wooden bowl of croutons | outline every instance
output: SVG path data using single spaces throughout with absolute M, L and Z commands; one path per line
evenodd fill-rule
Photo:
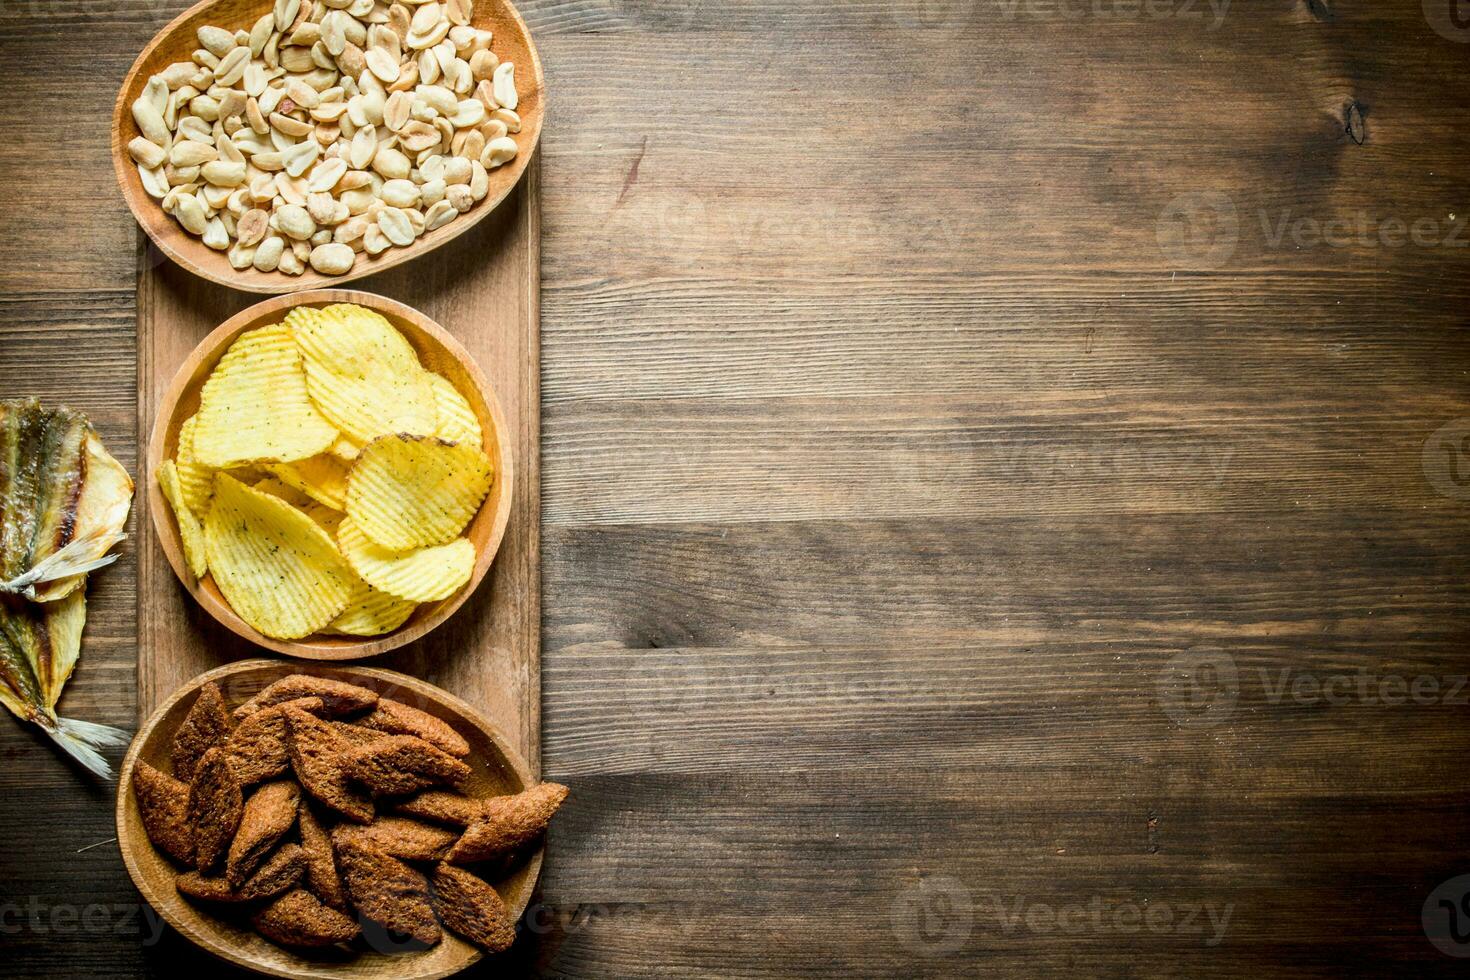
M 540 782 L 503 733 L 464 702 L 425 682 L 387 670 L 249 660 L 204 673 L 176 692 L 141 726 L 122 764 L 116 810 L 117 838 L 127 869 L 146 900 L 170 925 L 199 946 L 231 963 L 276 977 L 424 979 L 448 976 L 511 946 L 540 872 L 545 826 L 566 795 L 566 787 Z

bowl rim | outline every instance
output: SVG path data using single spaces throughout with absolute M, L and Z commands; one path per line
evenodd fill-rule
M 428 234 L 407 248 L 395 248 L 369 261 L 360 261 L 345 275 L 330 276 L 315 272 L 309 265 L 301 277 L 233 269 L 224 263 L 230 274 L 218 272 L 188 256 L 195 248 L 177 249 L 160 231 L 171 219 L 143 189 L 137 170 L 126 149 L 125 128 L 131 117 L 129 95 L 146 62 L 168 37 L 187 21 L 225 0 L 199 0 L 169 21 L 153 35 L 124 75 L 114 105 L 111 127 L 111 157 L 120 192 L 135 221 L 155 247 L 181 268 L 203 279 L 241 291 L 265 295 L 280 295 L 336 287 L 419 259 L 471 230 L 500 207 L 521 183 L 539 148 L 548 104 L 543 67 L 534 37 L 513 0 L 494 0 L 505 7 L 519 35 L 525 39 L 538 106 L 530 127 L 523 124 L 523 131 L 530 130 L 528 138 L 510 165 L 513 176 L 497 193 L 476 204 L 464 217 Z M 188 240 L 203 252 L 223 259 L 224 253 L 213 251 L 191 235 Z M 435 236 L 431 245 L 427 235 Z
M 515 493 L 515 460 L 504 412 L 497 393 L 467 349 L 437 321 L 410 306 L 381 295 L 358 290 L 333 288 L 272 296 L 255 303 L 226 320 L 203 338 L 179 367 L 159 400 L 140 472 L 154 533 L 179 583 L 218 623 L 255 645 L 296 658 L 314 661 L 348 661 L 380 655 L 419 640 L 452 616 L 480 587 L 505 538 Z M 407 623 L 392 632 L 375 637 L 286 640 L 271 639 L 250 626 L 224 601 L 202 587 L 185 565 L 173 514 L 162 495 L 156 474 L 163 462 L 168 430 L 183 396 L 201 365 L 213 355 L 217 362 L 232 341 L 254 321 L 295 306 L 325 303 L 353 303 L 413 324 L 446 348 L 460 363 L 481 394 L 491 419 L 500 465 L 494 479 L 502 486 L 486 544 L 477 549 L 476 563 L 469 581 L 418 623 Z M 489 496 L 471 520 L 478 518 L 490 501 Z
M 126 815 L 138 805 L 131 789 L 132 775 L 145 743 L 172 708 L 209 682 L 255 670 L 278 669 L 286 673 L 333 675 L 345 672 L 406 688 L 440 703 L 486 734 L 505 763 L 525 789 L 537 784 L 537 776 L 500 726 L 490 721 L 482 712 L 442 688 L 398 671 L 352 664 L 300 664 L 269 658 L 252 658 L 223 665 L 194 677 L 175 690 L 140 724 L 119 766 L 114 818 L 119 848 L 130 879 L 151 907 L 181 936 L 220 959 L 264 975 L 288 978 L 307 977 L 337 977 L 341 975 L 284 970 L 251 961 L 212 936 L 175 919 L 166 896 L 160 895 L 140 869 L 134 851 L 137 846 L 153 847 L 146 837 L 134 840 L 125 825 Z M 527 876 L 523 897 L 510 909 L 517 921 L 525 911 L 538 884 L 545 853 L 544 841 L 526 861 Z M 475 947 L 469 960 L 450 968 L 417 974 L 395 973 L 403 980 L 442 980 L 484 959 L 484 952 Z

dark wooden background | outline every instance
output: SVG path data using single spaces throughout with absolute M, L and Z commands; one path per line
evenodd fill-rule
M 1450 975 L 1463 967 L 1425 939 L 1419 913 L 1436 884 L 1470 870 L 1470 712 L 1455 679 L 1470 672 L 1470 460 L 1458 421 L 1469 418 L 1470 33 L 1435 32 L 1419 0 L 1235 0 L 1219 21 L 1204 0 L 812 0 L 525 0 L 545 61 L 552 108 L 543 148 L 544 772 L 574 792 L 551 838 L 541 909 L 510 970 L 565 977 Z M 109 104 L 135 52 L 183 0 L 5 0 L 0 23 L 0 397 L 34 393 L 88 410 L 129 468 L 135 466 L 135 234 L 106 158 Z M 113 844 L 110 805 L 29 731 L 0 720 L 0 961 L 10 977 L 190 976 L 209 965 L 170 936 L 154 943 Z M 131 726 L 135 707 L 134 562 L 130 556 L 95 580 L 86 654 L 63 707 L 78 717 Z M 1224 662 L 1198 678 L 1213 707 L 1173 699 L 1191 664 Z M 1371 692 L 1425 676 L 1439 693 L 1389 705 Z M 1312 691 L 1340 674 L 1355 679 L 1330 702 Z

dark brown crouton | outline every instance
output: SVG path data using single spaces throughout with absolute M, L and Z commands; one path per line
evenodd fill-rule
M 332 730 L 352 746 L 364 745 L 385 737 L 385 733 L 347 722 L 329 721 Z
M 483 801 L 484 812 L 480 818 L 470 825 L 448 856 L 449 861 L 462 864 L 488 860 L 511 852 L 537 839 L 545 830 L 551 818 L 569 793 L 567 787 L 554 783 L 543 783 L 520 794 L 491 798 Z
M 176 731 L 172 741 L 172 754 L 173 770 L 176 777 L 186 782 L 192 780 L 199 761 L 207 750 L 222 744 L 229 736 L 232 725 L 222 694 L 214 683 L 206 683 L 201 688 L 189 712 Z
M 457 793 L 439 790 L 430 790 L 395 804 L 395 810 L 402 814 L 461 828 L 466 827 L 483 815 L 483 802 Z
M 285 710 L 288 721 L 288 749 L 292 766 L 303 788 L 322 804 L 353 821 L 366 824 L 371 821 L 374 812 L 372 802 L 349 782 L 343 760 L 350 746 L 334 733 L 327 723 L 298 708 L 290 707 Z
M 423 875 L 341 828 L 332 835 L 338 863 L 352 905 L 361 917 L 378 924 L 391 933 L 400 934 L 431 945 L 441 939 L 441 930 L 427 895 L 427 882 Z
M 316 948 L 349 942 L 359 934 L 360 930 L 356 922 L 342 912 L 324 905 L 308 891 L 298 889 L 287 893 L 252 918 L 259 933 L 271 941 L 286 946 Z
M 188 818 L 190 786 L 159 771 L 146 763 L 139 761 L 133 770 L 132 785 L 143 825 L 149 839 L 157 847 L 173 858 L 185 864 L 192 865 L 194 858 L 194 837 Z
M 420 738 L 406 735 L 395 735 L 382 738 L 366 745 L 356 747 L 348 752 L 344 765 L 350 775 L 377 795 L 399 795 L 412 793 L 430 786 L 448 783 L 461 789 L 472 773 L 469 766 Z
M 337 680 L 295 673 L 283 678 L 266 687 L 255 696 L 235 709 L 234 716 L 239 720 L 273 705 L 306 697 L 320 697 L 323 702 L 323 713 L 330 717 L 340 717 L 373 708 L 379 698 L 376 692 Z
M 206 876 L 195 871 L 176 877 L 176 887 L 182 894 L 197 900 L 220 903 L 240 903 L 272 897 L 294 887 L 305 872 L 305 859 L 301 848 L 295 844 L 287 843 L 268 858 L 258 871 L 239 888 L 233 887 L 225 876 Z
M 188 820 L 195 839 L 195 867 L 206 872 L 224 856 L 239 826 L 243 811 L 242 788 L 222 748 L 216 747 L 208 750 L 200 760 L 189 794 Z
M 286 741 L 287 729 L 285 709 L 293 706 L 312 713 L 322 710 L 323 704 L 319 698 L 302 698 L 255 712 L 244 719 L 226 741 L 225 748 L 237 775 L 244 786 L 285 775 L 291 767 Z
M 493 887 L 464 869 L 442 863 L 435 867 L 431 881 L 431 900 L 444 926 L 478 946 L 492 953 L 502 952 L 510 948 L 515 939 L 515 923 L 503 901 Z
M 448 723 L 433 715 L 405 704 L 386 698 L 380 698 L 372 712 L 357 721 L 358 725 L 390 734 L 411 735 L 421 738 L 447 753 L 459 757 L 467 756 L 471 750 L 468 744 Z
M 240 887 L 251 875 L 264 857 L 295 823 L 300 791 L 294 782 L 284 780 L 264 785 L 254 792 L 246 802 L 239 828 L 228 850 L 226 866 L 226 878 L 233 887 Z
M 302 798 L 299 803 L 298 825 L 307 867 L 307 886 L 316 897 L 329 906 L 340 909 L 347 907 L 342 883 L 336 867 L 330 836 L 317 817 L 306 798 Z
M 403 817 L 381 816 L 365 827 L 343 827 L 342 831 L 366 841 L 392 857 L 414 861 L 440 861 L 460 835 L 456 832 Z

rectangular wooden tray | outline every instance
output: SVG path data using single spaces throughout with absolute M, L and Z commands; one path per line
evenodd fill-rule
M 533 161 L 516 192 L 475 229 L 414 262 L 348 286 L 394 298 L 426 313 L 465 344 L 495 388 L 510 426 L 517 470 L 510 526 L 492 567 L 476 595 L 425 639 L 366 663 L 423 678 L 470 702 L 505 731 L 539 773 L 540 654 L 539 291 L 539 161 Z M 137 514 L 139 711 L 144 718 L 184 681 L 227 661 L 270 654 L 230 633 L 199 608 L 177 580 L 154 536 L 150 514 Z M 147 446 L 159 398 L 188 354 L 216 325 L 260 299 L 200 280 L 167 261 L 141 234 L 137 304 L 139 444 Z

